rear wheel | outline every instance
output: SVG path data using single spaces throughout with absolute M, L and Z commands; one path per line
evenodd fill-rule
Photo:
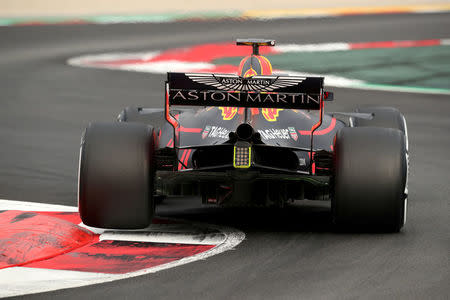
M 358 127 L 372 127 L 391 128 L 400 130 L 405 136 L 406 151 L 405 153 L 407 164 L 407 177 L 405 190 L 404 192 L 406 196 L 405 203 L 405 211 L 407 206 L 408 186 L 409 164 L 409 147 L 408 132 L 407 127 L 406 120 L 402 113 L 396 108 L 391 107 L 374 106 L 370 107 L 357 108 L 356 112 L 363 113 L 368 113 L 372 114 L 372 119 L 367 119 L 355 118 L 353 126 Z M 406 217 L 406 211 L 405 213 L 405 219 Z
M 117 118 L 119 122 L 131 122 L 142 123 L 146 123 L 150 120 L 146 114 L 142 114 L 141 112 L 142 108 L 134 107 L 127 107 L 121 111 Z
M 346 128 L 339 129 L 336 136 L 334 149 L 334 167 L 332 207 L 333 222 L 339 227 L 351 231 L 379 231 L 398 232 L 404 224 L 406 204 L 405 186 L 407 173 L 406 148 L 405 135 L 397 129 L 383 128 Z
M 80 151 L 79 184 L 78 194 L 80 215 L 82 220 L 86 225 L 95 227 L 125 229 L 145 228 L 150 224 L 154 213 L 153 189 L 154 171 L 154 137 L 153 128 L 142 124 L 126 123 L 94 123 L 89 125 L 84 134 Z
M 163 109 L 146 108 L 134 107 L 127 107 L 121 111 L 117 118 L 119 122 L 141 123 L 146 124 L 152 126 L 156 129 L 157 128 L 162 128 L 166 123 L 164 111 Z
M 406 143 L 408 143 L 407 127 L 405 118 L 398 109 L 391 107 L 365 107 L 363 108 L 358 108 L 355 112 L 362 113 L 368 113 L 372 114 L 372 119 L 368 119 L 356 118 L 353 121 L 354 127 L 377 127 L 398 129 L 405 134 L 406 139 Z

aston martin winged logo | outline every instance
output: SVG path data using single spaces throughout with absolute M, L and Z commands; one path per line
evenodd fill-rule
M 189 73 L 185 75 L 192 81 L 213 87 L 218 90 L 229 91 L 243 91 L 266 92 L 270 92 L 278 89 L 297 85 L 304 81 L 307 77 L 291 76 L 256 76 L 245 78 L 236 75 L 222 74 Z

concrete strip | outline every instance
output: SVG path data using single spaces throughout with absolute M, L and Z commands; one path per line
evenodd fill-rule
M 1 0 L 0 16 L 4 17 L 43 16 L 70 16 L 89 15 L 112 14 L 147 14 L 203 12 L 216 11 L 221 12 L 238 10 L 240 11 L 263 10 L 273 10 L 286 9 L 290 11 L 331 8 L 337 9 L 351 7 L 355 9 L 363 7 L 376 7 L 421 5 L 450 4 L 449 0 L 366 0 L 362 1 L 356 0 L 328 0 L 324 1 L 292 0 L 281 0 L 277 1 L 267 0 L 251 0 L 241 1 L 237 0 L 221 1 L 207 2 L 203 0 L 191 0 L 187 2 L 183 0 L 161 1 L 131 0 L 126 1 L 114 0 L 68 0 L 64 1 L 52 0 Z
M 297 9 L 270 9 L 248 10 L 243 13 L 243 17 L 262 19 L 293 18 L 304 17 L 317 17 L 332 16 L 353 15 L 399 13 L 429 13 L 433 12 L 446 11 L 450 10 L 450 3 L 408 5 L 404 3 L 397 5 L 393 5 L 390 2 L 390 5 L 384 6 L 377 5 L 363 6 L 356 6 L 348 7 L 344 6 L 327 8 L 315 8 L 307 9 L 303 8 Z

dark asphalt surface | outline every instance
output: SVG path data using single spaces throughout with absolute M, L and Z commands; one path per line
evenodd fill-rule
M 359 105 L 373 104 L 395 106 L 405 114 L 409 129 L 411 167 L 408 223 L 400 234 L 338 234 L 331 231 L 328 208 L 317 204 L 299 206 L 283 211 L 265 211 L 225 210 L 199 207 L 197 199 L 172 198 L 157 210 L 163 215 L 232 226 L 246 232 L 246 239 L 236 249 L 205 260 L 145 276 L 98 285 L 34 295 L 24 298 L 113 299 L 125 298 L 176 299 L 256 299 L 265 298 L 300 299 L 335 298 L 448 299 L 450 292 L 449 160 L 450 96 L 334 89 L 336 101 L 327 107 L 329 111 L 352 110 Z M 238 37 L 269 37 L 281 42 L 311 43 L 315 42 L 362 41 L 443 38 L 450 38 L 450 14 L 416 15 L 356 16 L 343 18 L 238 22 L 227 21 L 200 23 L 191 22 L 170 24 L 45 26 L 41 27 L 0 27 L 0 198 L 6 199 L 76 205 L 76 186 L 79 140 L 82 129 L 92 120 L 112 120 L 122 108 L 128 105 L 161 106 L 163 94 L 163 76 L 115 71 L 76 68 L 65 65 L 66 59 L 78 55 L 116 51 L 155 50 L 206 42 L 233 40 Z

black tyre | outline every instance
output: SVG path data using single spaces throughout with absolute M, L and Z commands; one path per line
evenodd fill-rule
M 157 205 L 162 204 L 167 197 L 168 196 L 162 195 L 154 195 L 155 203 Z
M 332 207 L 333 222 L 340 228 L 352 231 L 377 231 L 398 232 L 404 224 L 405 218 L 405 189 L 407 173 L 406 148 L 405 135 L 397 129 L 368 127 L 364 128 L 350 128 L 346 127 L 339 130 L 336 136 L 334 150 L 334 169 Z
M 406 206 L 408 194 L 408 186 L 409 164 L 409 143 L 407 125 L 406 120 L 402 113 L 396 108 L 390 107 L 372 106 L 370 107 L 365 107 L 356 109 L 356 112 L 363 113 L 368 113 L 372 114 L 372 119 L 361 119 L 355 118 L 353 124 L 356 127 L 372 127 L 391 128 L 400 130 L 405 136 L 406 151 L 407 169 L 407 176 L 405 192 L 404 192 L 406 196 L 405 201 L 405 209 L 406 211 Z
M 114 122 L 116 123 L 94 123 L 89 125 L 83 135 L 80 156 L 78 198 L 80 215 L 84 224 L 95 227 L 125 229 L 145 228 L 150 224 L 154 213 L 153 189 L 154 171 L 154 137 L 153 128 L 142 124 Z
M 407 128 L 406 121 L 404 117 L 398 109 L 391 107 L 366 107 L 364 108 L 358 108 L 355 112 L 364 113 L 370 113 L 374 116 L 370 119 L 354 118 L 353 123 L 354 127 L 375 127 L 390 128 L 397 129 L 401 131 L 405 134 L 407 141 Z
M 119 122 L 137 122 L 141 123 L 143 121 L 141 112 L 142 108 L 134 107 L 127 107 L 121 111 L 117 118 Z
M 161 127 L 166 123 L 164 115 L 164 110 L 162 109 L 145 108 L 133 107 L 127 107 L 121 111 L 117 118 L 119 122 L 141 123 L 153 126 L 155 129 Z

